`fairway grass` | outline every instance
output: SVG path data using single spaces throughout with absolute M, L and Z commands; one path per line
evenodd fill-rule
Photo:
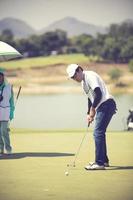
M 68 54 L 64 55 L 48 56 L 46 58 L 45 56 L 39 57 L 27 58 L 19 60 L 4 62 L 1 63 L 1 66 L 5 67 L 7 69 L 15 69 L 19 68 L 20 69 L 24 69 L 40 67 L 45 67 L 51 65 L 66 65 L 71 63 L 88 62 L 92 60 L 95 61 L 98 59 L 96 56 L 91 57 L 93 58 L 84 55 L 84 54 Z
M 74 132 L 39 132 L 29 133 L 26 131 L 25 133 L 17 134 L 15 133 L 11 135 L 11 139 L 14 151 L 14 154 L 10 156 L 4 156 L 0 158 L 0 200 L 78 200 L 133 200 L 133 191 L 132 193 L 133 184 L 133 134 L 124 132 L 113 133 L 109 132 L 107 135 L 108 148 L 108 152 L 110 159 L 110 167 L 105 170 L 99 171 L 85 171 L 84 166 L 90 161 L 94 161 L 94 146 L 93 137 L 90 130 L 83 144 L 76 163 L 76 167 L 69 169 L 69 176 L 65 176 L 65 171 L 68 171 L 67 165 L 73 161 L 75 153 L 80 143 L 85 131 L 76 133 Z

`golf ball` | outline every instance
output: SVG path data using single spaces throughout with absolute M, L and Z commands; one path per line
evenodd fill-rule
M 65 174 L 67 177 L 69 175 L 68 171 L 66 171 Z

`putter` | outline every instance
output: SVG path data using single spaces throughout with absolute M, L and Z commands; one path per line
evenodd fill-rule
M 71 164 L 67 164 L 67 168 L 68 167 L 72 166 L 70 167 L 76 167 L 76 164 L 75 164 L 80 151 L 82 145 L 84 140 L 85 139 L 87 134 L 88 134 L 88 129 L 90 125 L 90 123 L 88 123 L 87 129 L 85 133 L 79 146 L 75 155 L 73 162 Z
M 15 108 L 20 94 L 20 92 L 22 87 L 20 86 L 16 97 L 15 106 Z

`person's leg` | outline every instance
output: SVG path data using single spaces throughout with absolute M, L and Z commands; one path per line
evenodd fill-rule
M 103 153 L 104 151 L 103 155 L 104 153 L 104 160 L 103 158 L 104 161 L 104 165 L 106 162 L 106 166 L 109 162 L 109 159 L 107 154 L 107 150 L 106 139 L 106 134 L 105 137 L 103 148 Z
M 4 152 L 4 144 L 2 134 L 1 121 L 0 122 L 0 154 L 3 154 Z
M 8 152 L 6 153 L 11 153 L 12 149 L 11 144 L 10 146 L 10 141 L 9 132 L 8 121 L 3 121 L 1 124 L 1 128 L 4 141 L 6 151 Z
M 98 108 L 96 116 L 95 125 L 94 133 L 95 145 L 95 162 L 99 165 L 104 165 L 104 163 L 108 163 L 109 161 L 107 154 L 106 141 L 106 135 L 105 135 L 107 127 L 112 117 L 115 112 L 116 108 L 116 106 L 113 101 L 111 103 L 110 101 L 105 103 L 104 103 Z

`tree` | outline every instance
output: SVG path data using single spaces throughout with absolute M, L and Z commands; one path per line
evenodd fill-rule
M 109 31 L 105 38 L 104 37 L 103 47 L 100 55 L 106 60 L 109 60 L 115 62 L 124 62 L 128 63 L 128 62 L 133 56 L 133 41 L 132 37 L 133 33 L 133 23 L 131 22 L 125 22 L 121 24 L 112 24 L 109 29 Z M 97 46 L 99 42 L 99 38 L 97 38 Z
M 114 24 L 110 25 L 109 32 L 108 34 L 112 37 L 117 38 L 121 37 L 124 38 L 122 39 L 127 38 L 133 35 L 133 22 L 131 21 L 127 22 L 129 21 L 125 22 L 121 23 L 123 24 Z
M 14 46 L 15 45 L 14 36 L 11 30 L 10 29 L 6 29 L 4 30 L 3 30 L 0 36 L 0 40 Z
M 83 34 L 82 35 L 74 37 L 72 41 L 71 39 L 71 44 L 76 48 L 78 53 L 85 53 L 83 54 L 88 55 L 92 54 L 93 41 L 94 41 L 92 36 L 91 35 Z
M 60 53 L 62 52 L 62 48 L 69 43 L 68 42 L 68 41 L 66 32 L 59 30 L 57 30 L 53 32 L 47 32 L 44 34 L 40 36 L 40 42 L 42 53 L 45 55 L 50 55 L 52 51 L 58 51 L 56 52 Z
M 40 50 L 38 46 L 37 46 L 35 42 L 35 37 L 37 40 L 37 36 L 34 37 L 34 36 L 33 35 L 30 39 L 29 37 L 29 40 L 25 39 L 21 39 L 17 41 L 17 44 L 16 44 L 19 51 L 26 57 L 32 57 L 39 56 L 40 54 Z M 34 41 L 33 39 L 34 38 Z
M 128 38 L 127 39 L 127 40 L 123 46 L 122 44 L 120 56 L 121 57 L 121 61 L 127 63 L 133 58 L 133 36 L 132 36 Z
M 120 47 L 119 43 L 115 38 L 111 37 L 107 37 L 104 42 L 103 48 L 102 48 L 101 52 L 101 56 L 106 60 L 117 62 L 119 61 L 120 53 Z

